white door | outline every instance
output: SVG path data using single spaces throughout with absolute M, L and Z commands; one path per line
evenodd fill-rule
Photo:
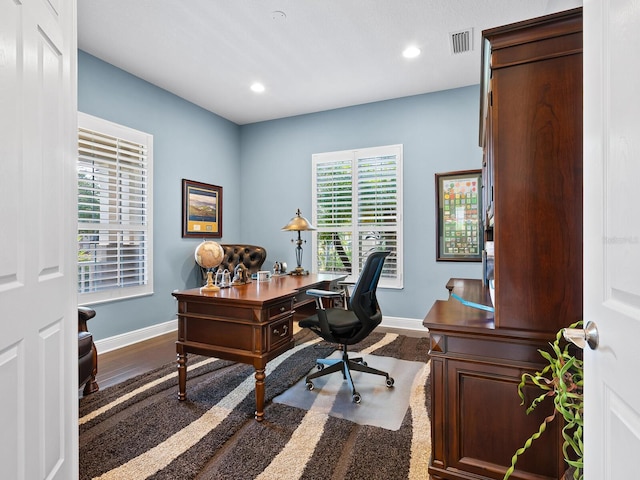
M 637 465 L 640 452 L 640 384 L 638 372 L 640 365 L 640 3 L 636 0 L 584 0 L 584 11 L 584 255 L 585 321 L 596 322 L 599 332 L 599 347 L 595 350 L 585 349 L 585 480 L 612 480 L 640 478 Z
M 76 273 L 75 207 L 76 93 L 76 65 L 77 61 L 75 0 L 0 0 L 0 426 L 0 478 L 22 480 L 43 479 L 66 480 L 78 478 L 77 404 L 78 400 L 77 323 L 75 283 Z

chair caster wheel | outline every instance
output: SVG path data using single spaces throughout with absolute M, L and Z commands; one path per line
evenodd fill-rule
M 314 386 L 312 382 L 308 381 L 307 383 L 306 381 L 306 388 L 308 391 L 312 391 L 314 388 Z
M 386 386 L 389 388 L 393 387 L 394 383 L 394 379 L 391 377 L 390 377 L 386 379 Z
M 352 396 L 352 402 L 358 404 L 362 403 L 361 402 L 361 395 L 357 392 L 355 392 Z

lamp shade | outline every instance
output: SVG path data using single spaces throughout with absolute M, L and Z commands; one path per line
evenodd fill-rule
M 297 209 L 296 215 L 289 221 L 290 222 L 281 229 L 284 231 L 307 231 L 316 230 L 316 227 L 311 224 L 306 218 L 301 215 L 300 209 Z

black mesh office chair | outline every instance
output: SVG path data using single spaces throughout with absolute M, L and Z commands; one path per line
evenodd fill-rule
M 361 395 L 356 391 L 351 374 L 351 370 L 380 375 L 386 377 L 386 387 L 392 387 L 395 381 L 387 373 L 370 367 L 360 358 L 348 358 L 347 346 L 355 344 L 366 338 L 381 322 L 382 316 L 376 297 L 376 290 L 385 259 L 391 253 L 387 251 L 378 251 L 370 254 L 367 259 L 357 282 L 350 297 L 344 292 L 327 291 L 315 289 L 307 290 L 307 294 L 316 298 L 317 310 L 316 314 L 299 322 L 300 327 L 308 328 L 327 341 L 340 344 L 342 348 L 342 359 L 318 359 L 317 364 L 319 371 L 306 376 L 306 385 L 308 390 L 313 390 L 314 386 L 311 380 L 339 371 L 343 373 L 343 377 L 348 383 L 351 389 L 353 403 L 360 403 Z M 341 297 L 343 308 L 324 308 L 323 299 L 337 300 Z

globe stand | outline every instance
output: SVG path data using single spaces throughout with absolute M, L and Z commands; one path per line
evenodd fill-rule
M 221 264 L 224 256 L 224 250 L 217 242 L 209 241 L 204 241 L 195 249 L 195 260 L 198 265 L 207 271 L 207 280 L 205 285 L 200 288 L 200 293 L 206 294 L 220 291 L 220 287 L 215 284 L 213 280 L 213 269 Z
M 200 289 L 201 292 L 208 293 L 216 292 L 220 291 L 220 287 L 214 284 L 213 279 L 212 271 L 210 269 L 207 273 L 207 283 L 202 287 Z

